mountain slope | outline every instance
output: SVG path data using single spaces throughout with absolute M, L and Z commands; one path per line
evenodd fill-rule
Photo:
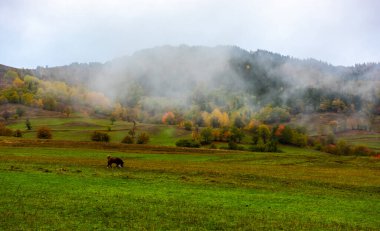
M 350 113 L 362 111 L 364 106 L 371 104 L 371 110 L 379 114 L 380 64 L 364 64 L 351 67 L 333 66 L 323 62 L 312 59 L 302 60 L 262 50 L 251 52 L 232 46 L 205 47 L 178 46 L 180 47 L 165 46 L 138 51 L 131 56 L 122 57 L 103 64 L 98 63 L 82 64 L 75 63 L 67 66 L 48 68 L 39 67 L 29 72 L 42 79 L 65 81 L 70 84 L 82 84 L 105 94 L 125 106 L 130 108 L 139 107 L 146 110 L 155 110 L 164 111 L 171 108 L 191 108 L 195 106 L 202 111 L 211 111 L 216 108 L 226 111 L 246 107 L 257 110 L 269 104 L 273 106 L 288 107 L 291 113 L 324 111 L 329 112 L 346 112 Z

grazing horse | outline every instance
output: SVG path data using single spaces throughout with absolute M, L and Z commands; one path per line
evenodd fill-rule
M 108 159 L 108 163 L 107 168 L 111 167 L 112 169 L 112 164 L 115 163 L 119 168 L 123 167 L 124 162 L 123 161 L 123 160 L 117 157 L 111 157 L 110 155 L 106 158 Z

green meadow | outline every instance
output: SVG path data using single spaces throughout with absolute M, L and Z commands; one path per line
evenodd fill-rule
M 95 131 L 100 131 L 107 132 L 110 137 L 110 142 L 116 143 L 120 143 L 123 138 L 127 135 L 129 130 L 133 128 L 133 123 L 122 121 L 117 121 L 112 124 L 110 120 L 79 117 L 73 117 L 69 118 L 31 118 L 30 121 L 32 125 L 32 131 L 26 131 L 25 120 L 20 120 L 8 126 L 10 129 L 19 129 L 23 131 L 23 137 L 27 139 L 36 139 L 36 130 L 40 127 L 49 127 L 52 131 L 53 135 L 52 140 L 59 140 L 90 141 L 91 134 Z M 137 124 L 137 133 L 146 132 L 150 135 L 150 144 L 168 146 L 175 146 L 175 141 L 183 137 L 189 136 L 190 132 L 182 129 L 178 129 L 177 126 L 157 125 Z
M 30 118 L 33 129 L 26 132 L 24 119 L 7 126 L 24 131 L 22 138 L 0 137 L 0 230 L 380 230 L 380 162 L 378 158 L 365 156 L 337 156 L 309 149 L 281 145 L 282 153 L 261 153 L 203 148 L 199 149 L 177 148 L 174 144 L 177 139 L 190 136 L 191 132 L 173 126 L 137 124 L 137 132 L 147 132 L 150 136 L 149 145 L 127 145 L 119 143 L 132 127 L 132 123 L 117 120 L 112 126 L 110 120 L 75 117 L 71 118 Z M 111 138 L 111 143 L 90 142 L 90 134 L 96 130 L 108 132 Z M 53 140 L 36 140 L 36 129 L 43 126 L 51 127 Z M 106 168 L 108 155 L 120 157 L 125 161 L 124 168 Z M 370 144 L 377 136 L 351 138 L 350 142 Z
M 342 230 L 378 230 L 380 226 L 380 161 L 369 157 L 338 157 L 315 151 L 290 147 L 282 147 L 285 153 L 255 153 L 221 150 L 212 150 L 180 149 L 168 147 L 148 146 L 142 149 L 132 145 L 101 146 L 93 147 L 91 142 L 82 142 L 79 148 L 74 142 L 62 142 L 34 143 L 30 141 L 24 148 L 14 145 L 15 140 L 2 140 L 0 145 L 0 176 L 1 190 L 0 205 L 1 230 L 149 230 Z M 108 154 L 121 157 L 125 162 L 125 168 L 106 168 L 106 158 Z

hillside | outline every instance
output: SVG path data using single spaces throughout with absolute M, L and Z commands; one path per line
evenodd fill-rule
M 40 67 L 33 71 L 35 75 L 43 79 L 49 79 L 62 80 L 69 83 L 80 83 L 102 92 L 128 106 L 134 106 L 139 103 L 144 103 L 144 99 L 161 97 L 173 99 L 181 106 L 187 106 L 192 103 L 194 96 L 202 94 L 206 97 L 219 98 L 210 100 L 217 105 L 224 106 L 229 103 L 227 97 L 244 94 L 240 100 L 245 104 L 251 106 L 264 106 L 269 103 L 289 106 L 299 111 L 318 111 L 321 100 L 326 99 L 331 101 L 337 98 L 341 99 L 347 107 L 354 105 L 356 111 L 360 111 L 363 106 L 363 101 L 378 99 L 378 92 L 380 81 L 380 64 L 364 64 L 351 67 L 333 66 L 323 62 L 311 59 L 302 60 L 261 50 L 253 52 L 243 50 L 237 47 L 223 46 L 211 48 L 182 46 L 178 47 L 165 46 L 140 51 L 131 56 L 122 57 L 103 64 L 96 63 L 84 64 L 75 63 L 68 66 L 49 68 Z M 305 100 L 301 106 L 297 100 Z
M 253 52 L 230 46 L 209 47 L 171 46 L 165 46 L 139 51 L 132 55 L 118 58 L 103 64 L 99 63 L 80 64 L 76 63 L 66 66 L 47 68 L 39 67 L 32 70 L 13 69 L 5 66 L 0 67 L 1 94 L 6 98 L 3 103 L 11 102 L 25 104 L 23 96 L 27 93 L 33 94 L 31 106 L 36 105 L 48 110 L 64 111 L 68 105 L 71 110 L 95 113 L 102 111 L 121 119 L 134 120 L 151 123 L 161 123 L 164 114 L 170 111 L 173 115 L 173 123 L 189 120 L 200 126 L 210 126 L 213 117 L 217 117 L 218 122 L 213 125 L 233 124 L 237 120 L 246 125 L 253 119 L 269 123 L 288 122 L 297 115 L 305 115 L 319 113 L 336 113 L 348 118 L 356 118 L 361 123 L 355 127 L 365 127 L 370 130 L 380 111 L 380 64 L 371 63 L 349 67 L 335 66 L 312 59 L 303 60 L 266 51 L 260 50 Z M 40 81 L 37 89 L 25 89 L 25 76 L 35 76 Z M 6 74 L 10 69 L 17 71 L 20 81 L 13 82 L 18 76 Z M 108 98 L 115 103 L 110 112 Z M 19 99 L 12 98 L 16 87 Z M 221 118 L 224 112 L 228 118 L 223 122 Z

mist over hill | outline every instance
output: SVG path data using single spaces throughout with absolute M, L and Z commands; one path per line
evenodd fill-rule
M 376 63 L 359 64 L 351 67 L 334 66 L 324 62 L 312 59 L 303 60 L 262 50 L 251 52 L 232 46 L 205 47 L 204 46 L 182 46 L 177 47 L 166 46 L 142 50 L 130 56 L 121 57 L 105 63 L 72 64 L 58 67 L 41 67 L 31 70 L 0 66 L 0 105 L 11 103 L 60 112 L 68 116 L 73 112 L 81 112 L 85 114 L 139 122 L 180 124 L 190 120 L 193 125 L 217 127 L 233 126 L 242 127 L 259 122 L 271 124 L 292 122 L 308 126 L 313 122 L 312 130 L 316 131 L 321 126 L 327 126 L 331 129 L 378 129 L 380 109 L 380 64 Z M 325 116 L 318 116 L 318 113 L 325 113 Z
M 260 108 L 268 104 L 275 106 L 287 106 L 296 111 L 319 111 L 322 100 L 330 100 L 339 99 L 347 106 L 357 111 L 361 110 L 364 102 L 378 103 L 378 91 L 380 84 L 380 64 L 376 63 L 362 64 L 351 67 L 335 66 L 312 59 L 302 60 L 262 50 L 254 51 L 248 51 L 232 46 L 205 47 L 199 46 L 165 46 L 139 51 L 132 55 L 118 58 L 103 64 L 99 63 L 80 64 L 76 63 L 67 66 L 48 68 L 39 67 L 32 71 L 38 78 L 60 80 L 74 84 L 83 84 L 93 89 L 104 92 L 108 96 L 126 106 L 133 107 L 139 104 L 157 104 L 185 106 L 197 105 L 206 110 L 218 106 L 229 110 L 228 105 L 235 103 L 235 107 L 244 106 L 256 107 Z

